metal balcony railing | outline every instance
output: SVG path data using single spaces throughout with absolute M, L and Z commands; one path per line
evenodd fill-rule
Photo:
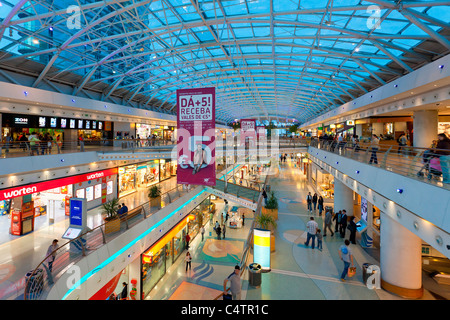
M 119 217 L 120 221 L 120 227 L 117 231 L 110 233 L 106 233 L 106 222 L 82 234 L 76 238 L 60 245 L 57 249 L 45 257 L 34 270 L 25 275 L 26 279 L 24 293 L 24 300 L 42 300 L 46 298 L 54 283 L 74 264 L 97 249 L 116 238 L 130 228 L 146 219 L 158 211 L 160 207 L 151 207 L 149 202 L 130 210 L 127 214 Z M 181 184 L 176 187 L 161 194 L 162 208 L 184 195 L 196 187 L 191 185 L 190 188 L 183 188 Z M 53 264 L 51 273 L 47 262 L 54 253 L 57 257 Z
M 450 189 L 450 184 L 442 183 L 442 173 L 443 167 L 450 166 L 449 161 L 441 156 L 450 155 L 450 150 L 431 148 L 420 148 L 409 146 L 398 146 L 378 144 L 376 146 L 369 143 L 360 143 L 344 142 L 317 140 L 313 140 L 309 146 L 319 148 L 319 149 L 334 153 L 344 157 L 368 164 L 405 176 L 412 178 L 444 188 Z

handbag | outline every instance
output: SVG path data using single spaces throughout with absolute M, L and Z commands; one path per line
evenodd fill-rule
M 229 294 L 224 294 L 223 296 L 223 300 L 232 300 L 232 294 L 228 293 Z
M 353 277 L 356 273 L 356 267 L 350 267 L 348 271 L 348 277 Z

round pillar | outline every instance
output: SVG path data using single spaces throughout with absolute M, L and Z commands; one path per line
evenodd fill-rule
M 334 180 L 334 211 L 337 212 L 340 210 L 344 210 L 345 208 L 347 216 L 353 216 L 353 190 L 348 187 L 336 178 Z
M 438 129 L 438 110 L 423 110 L 421 111 L 415 111 L 413 115 L 413 146 L 421 148 L 430 148 L 432 141 L 437 139 Z
M 422 242 L 420 238 L 381 211 L 380 213 L 381 223 L 380 240 L 381 288 L 405 298 L 419 298 L 423 296 L 422 277 L 422 269 L 421 248 Z

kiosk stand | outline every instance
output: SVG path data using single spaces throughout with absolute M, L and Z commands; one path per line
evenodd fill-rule
M 76 238 L 80 235 L 88 231 L 89 229 L 87 226 L 87 200 L 84 198 L 70 198 L 70 224 L 68 228 L 63 235 L 62 238 L 72 240 Z M 78 239 L 80 240 L 70 242 L 70 250 L 77 252 L 83 251 L 83 247 L 85 247 L 86 240 L 82 238 Z
M 13 207 L 11 210 L 11 222 L 10 233 L 13 235 L 24 235 L 34 230 L 34 222 L 35 212 L 34 203 L 31 199 L 31 195 L 29 196 L 25 196 L 14 199 Z M 20 203 L 20 208 L 15 208 L 15 203 Z

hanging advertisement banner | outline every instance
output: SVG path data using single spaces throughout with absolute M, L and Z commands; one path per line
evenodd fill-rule
M 208 88 L 182 89 L 177 90 L 177 130 L 178 134 L 177 155 L 178 166 L 177 179 L 177 184 L 188 184 L 214 186 L 215 184 L 215 87 Z
M 241 119 L 241 130 L 240 135 L 241 145 L 244 144 L 251 146 L 255 144 L 256 140 L 256 120 L 254 119 Z

